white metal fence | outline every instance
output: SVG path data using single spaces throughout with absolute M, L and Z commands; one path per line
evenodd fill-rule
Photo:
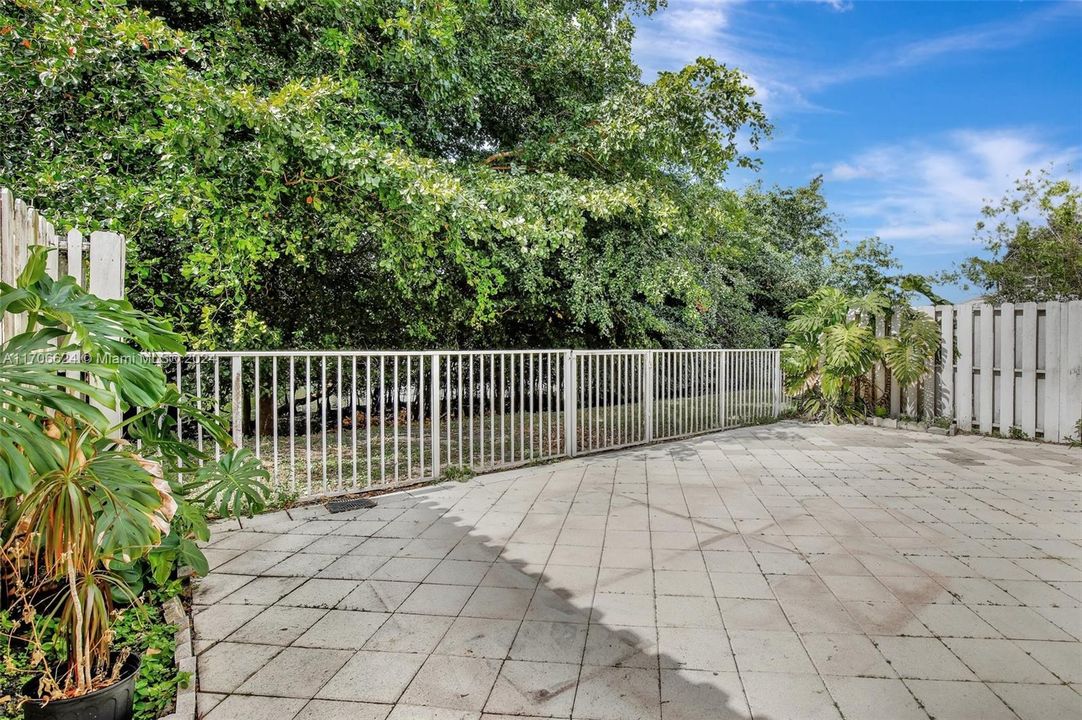
M 27 263 L 30 246 L 41 245 L 56 249 L 48 257 L 48 274 L 56 280 L 69 274 L 85 289 L 103 298 L 122 298 L 124 291 L 125 247 L 124 237 L 108 232 L 94 232 L 86 239 L 78 229 L 60 235 L 51 223 L 35 209 L 14 197 L 10 190 L 0 187 L 0 281 L 12 285 Z M 21 331 L 26 321 L 20 316 L 6 315 L 0 328 L 0 341 Z
M 783 400 L 778 350 L 632 350 L 598 351 L 542 350 L 534 351 L 354 352 L 194 352 L 184 356 L 156 356 L 166 372 L 181 389 L 200 398 L 206 409 L 229 414 L 234 442 L 255 452 L 271 471 L 275 484 L 307 497 L 405 485 L 469 470 L 475 472 L 691 435 L 777 417 Z M 209 452 L 221 451 L 195 427 L 181 427 L 181 434 Z

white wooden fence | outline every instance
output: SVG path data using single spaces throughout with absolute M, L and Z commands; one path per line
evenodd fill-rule
M 307 497 L 406 485 L 465 471 L 481 471 L 682 437 L 776 418 L 781 410 L 782 391 L 779 350 L 577 350 L 390 352 L 354 351 L 194 352 L 184 356 L 156 355 L 156 360 L 181 389 L 202 399 L 205 409 L 230 415 L 234 443 L 254 451 L 271 471 L 275 484 Z M 222 450 L 195 426 L 181 426 L 181 435 L 215 456 Z
M 875 385 L 882 394 L 879 401 L 888 406 L 891 415 L 954 418 L 960 430 L 1044 439 L 1056 443 L 1078 438 L 1078 424 L 1082 415 L 1082 301 L 990 305 L 982 302 L 921 308 L 936 319 L 941 328 L 941 357 L 926 381 L 912 392 L 893 384 L 887 391 L 881 369 L 875 372 Z M 879 326 L 879 334 L 890 332 Z
M 71 275 L 86 289 L 100 297 L 122 298 L 124 290 L 125 246 L 123 236 L 110 232 L 92 232 L 87 240 L 80 231 L 74 229 L 64 234 L 58 234 L 52 225 L 35 209 L 15 198 L 10 190 L 0 187 L 0 281 L 12 285 L 26 264 L 30 246 L 43 245 L 57 249 L 49 254 L 48 273 L 53 279 Z M 25 319 L 8 314 L 0 327 L 0 342 L 18 332 L 24 327 Z

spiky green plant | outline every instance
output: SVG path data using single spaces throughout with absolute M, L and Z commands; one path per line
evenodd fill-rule
M 878 339 L 879 347 L 884 363 L 891 373 L 892 379 L 909 392 L 915 392 L 917 384 L 929 373 L 929 361 L 935 357 L 940 345 L 940 328 L 933 318 L 905 304 L 895 308 L 895 315 L 898 319 L 898 326 L 892 335 Z

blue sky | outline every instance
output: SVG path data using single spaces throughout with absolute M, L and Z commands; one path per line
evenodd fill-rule
M 759 154 L 764 164 L 758 173 L 733 172 L 728 183 L 739 187 L 758 177 L 768 184 L 800 185 L 821 174 L 825 179 L 824 191 L 850 242 L 873 234 L 892 244 L 906 271 L 926 273 L 945 269 L 980 250 L 972 235 L 983 201 L 1001 197 L 1025 170 L 1054 166 L 1056 175 L 1082 178 L 1082 2 L 756 2 L 744 0 L 669 0 L 668 8 L 636 20 L 635 56 L 648 81 L 660 70 L 676 69 L 700 56 L 712 56 L 747 73 L 777 130 Z M 940 288 L 951 301 L 976 294 L 958 288 Z

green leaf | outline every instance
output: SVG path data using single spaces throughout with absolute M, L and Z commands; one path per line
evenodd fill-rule
M 196 472 L 196 480 L 185 488 L 192 498 L 203 503 L 222 517 L 232 517 L 249 516 L 262 510 L 270 493 L 265 483 L 269 476 L 259 459 L 246 449 L 235 449 L 226 453 L 216 462 L 206 464 Z

